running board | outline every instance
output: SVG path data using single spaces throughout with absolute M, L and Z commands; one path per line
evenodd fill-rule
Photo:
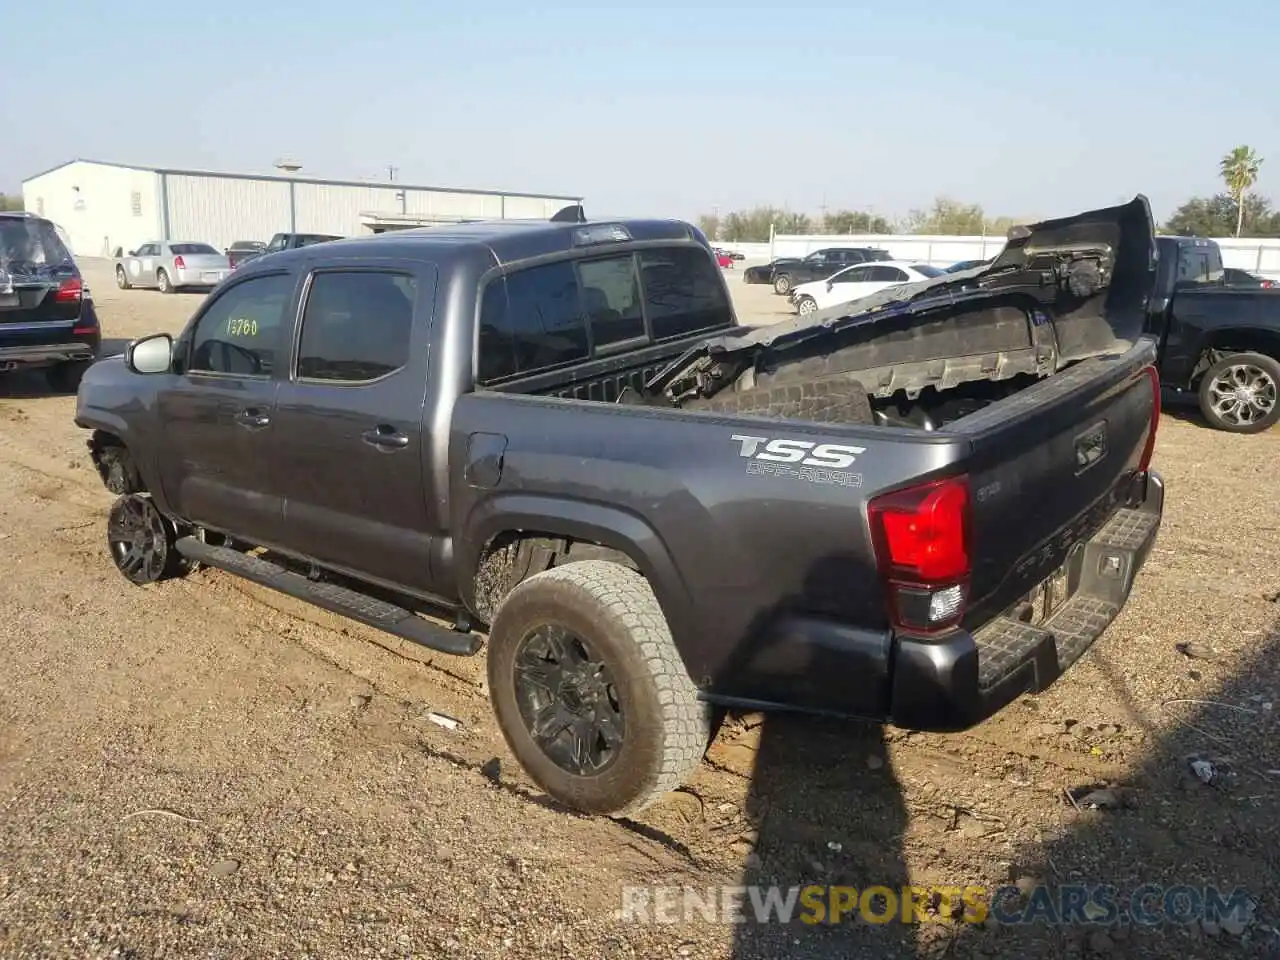
M 175 546 L 180 554 L 190 560 L 234 574 L 243 578 L 430 649 L 461 656 L 473 655 L 481 648 L 480 637 L 434 624 L 401 607 L 332 583 L 311 580 L 282 566 L 228 547 L 210 545 L 195 537 L 187 536 L 177 540 Z

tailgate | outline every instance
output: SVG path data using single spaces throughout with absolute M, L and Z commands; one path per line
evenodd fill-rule
M 81 313 L 81 290 L 78 279 L 65 283 L 59 279 L 39 280 L 20 277 L 8 280 L 0 279 L 0 345 L 7 346 L 38 344 L 64 339 L 69 335 Z
M 972 496 L 972 574 L 965 626 L 975 630 L 1018 604 L 1035 603 L 1038 588 L 1056 574 L 1063 575 L 1069 561 L 1132 499 L 1135 477 L 1152 428 L 1158 388 L 1149 367 L 1157 360 L 1155 342 L 1145 338 L 1123 355 L 1086 360 L 1045 381 L 946 427 L 948 433 L 967 435 L 972 443 L 969 473 Z M 1078 584 L 1062 584 L 1057 591 L 1070 596 Z

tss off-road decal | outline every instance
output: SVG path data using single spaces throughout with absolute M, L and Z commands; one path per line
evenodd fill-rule
M 744 435 L 732 435 L 731 439 L 739 444 L 739 456 L 748 460 L 746 472 L 753 475 L 771 476 L 855 487 L 862 485 L 862 474 L 847 472 L 866 448 L 858 446 L 781 438 L 775 439 Z

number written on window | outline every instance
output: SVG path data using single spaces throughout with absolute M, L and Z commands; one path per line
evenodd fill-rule
M 227 334 L 231 337 L 258 337 L 258 323 L 256 318 L 246 317 L 234 317 L 227 320 Z

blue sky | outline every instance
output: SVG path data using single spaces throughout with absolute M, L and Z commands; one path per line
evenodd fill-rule
M 24 177 L 76 156 L 148 165 L 268 172 L 282 153 L 299 157 L 307 175 L 382 178 L 391 163 L 403 182 L 586 195 L 589 212 L 685 216 L 769 202 L 815 213 L 824 204 L 901 215 L 941 194 L 983 204 L 991 215 L 1054 216 L 1147 193 L 1159 218 L 1188 196 L 1218 191 L 1217 161 L 1231 146 L 1247 142 L 1266 158 L 1257 190 L 1280 201 L 1280 88 L 1274 66 L 1280 45 L 1280 5 L 1273 0 L 1241 0 L 1229 6 L 1174 0 L 1031 5 L 997 0 L 864 4 L 656 2 L 629 5 L 385 0 L 364 5 L 336 0 L 170 4 L 52 0 L 14 2 L 4 14 L 5 52 L 6 93 L 0 99 L 0 190 L 16 190 Z

